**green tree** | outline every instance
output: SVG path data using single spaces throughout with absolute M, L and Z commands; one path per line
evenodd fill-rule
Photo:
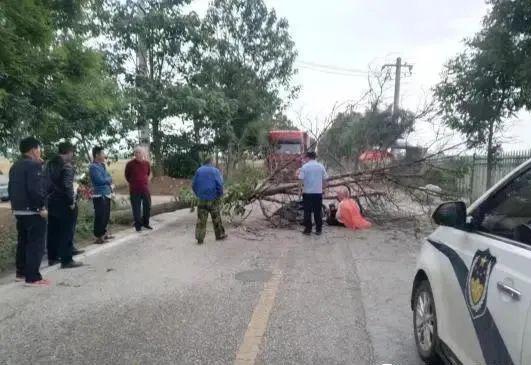
M 440 106 L 442 120 L 449 127 L 464 134 L 470 148 L 485 148 L 487 153 L 487 189 L 493 184 L 493 171 L 498 143 L 497 136 L 504 129 L 506 120 L 517 111 L 522 104 L 522 89 L 515 83 L 511 73 L 519 67 L 514 53 L 511 35 L 496 25 L 489 25 L 466 43 L 467 49 L 446 64 L 443 74 L 443 80 L 435 87 L 435 94 Z
M 195 111 L 202 109 L 201 98 L 197 98 L 197 93 L 189 88 L 183 81 L 182 69 L 187 59 L 187 51 L 196 37 L 196 30 L 199 26 L 199 17 L 194 13 L 185 13 L 184 8 L 191 0 L 126 0 L 105 0 L 100 16 L 105 26 L 104 31 L 110 41 L 106 46 L 113 59 L 114 72 L 125 81 L 125 92 L 132 107 L 132 112 L 127 118 L 136 122 L 136 127 L 147 132 L 143 137 L 145 143 L 151 142 L 155 165 L 155 172 L 159 175 L 162 171 L 163 158 L 162 153 L 162 123 L 169 118 L 182 115 L 188 106 Z
M 42 83 L 42 79 L 39 73 L 41 61 L 46 55 L 46 49 L 50 46 L 53 35 L 53 29 L 51 25 L 51 11 L 41 1 L 31 0 L 7 0 L 0 3 L 0 63 L 0 144 L 5 148 L 10 145 L 13 140 L 14 129 L 22 127 L 29 121 L 34 120 L 36 110 L 33 100 L 33 92 L 39 89 Z
M 121 95 L 116 82 L 108 73 L 106 62 L 102 53 L 84 47 L 80 39 L 71 39 L 63 42 L 51 52 L 49 63 L 51 67 L 49 84 L 47 88 L 48 98 L 43 114 L 39 122 L 32 129 L 46 144 L 52 144 L 62 139 L 77 140 L 86 157 L 90 156 L 90 144 L 96 142 L 101 145 L 110 146 L 121 140 L 123 130 L 115 118 L 123 108 Z
M 383 110 L 373 106 L 362 113 L 351 111 L 338 114 L 327 131 L 320 140 L 318 147 L 320 155 L 331 164 L 340 164 L 348 166 L 348 168 L 356 166 L 358 159 L 362 152 L 368 149 L 374 149 L 385 150 L 393 145 L 398 139 L 402 138 L 407 134 L 413 131 L 414 124 L 416 117 L 413 113 L 402 109 L 399 114 L 398 123 L 394 120 L 391 106 Z
M 266 121 L 281 111 L 285 101 L 290 99 L 298 90 L 291 84 L 295 73 L 294 62 L 297 54 L 294 43 L 289 33 L 289 27 L 286 20 L 277 16 L 274 10 L 268 9 L 262 0 L 213 0 L 201 25 L 201 38 L 192 51 L 192 57 L 189 66 L 189 83 L 200 89 L 221 91 L 232 108 L 232 113 L 226 113 L 223 120 L 215 115 L 210 117 L 211 126 L 215 132 L 216 145 L 227 152 L 228 159 L 234 161 L 233 155 L 237 155 L 249 141 L 250 129 L 256 130 L 257 125 L 268 128 Z M 229 168 L 232 161 L 226 161 Z
M 483 29 L 473 41 L 471 46 L 476 46 L 481 49 L 486 49 L 493 54 L 491 62 L 496 65 L 497 72 L 503 75 L 504 79 L 509 81 L 514 87 L 512 96 L 515 100 L 515 106 L 531 108 L 531 22 L 531 3 L 526 0 L 514 0 L 510 1 L 500 0 L 488 0 L 491 9 L 485 18 Z
M 0 139 L 3 149 L 14 146 L 19 138 L 28 134 L 36 135 L 47 144 L 53 144 L 62 139 L 73 139 L 87 143 L 106 137 L 114 137 L 111 122 L 119 107 L 119 95 L 115 80 L 111 79 L 107 73 L 107 67 L 103 54 L 85 46 L 86 37 L 89 33 L 89 15 L 95 2 L 89 1 L 45 0 L 29 0 L 17 1 L 11 0 L 0 3 L 0 35 L 3 40 L 0 46 Z

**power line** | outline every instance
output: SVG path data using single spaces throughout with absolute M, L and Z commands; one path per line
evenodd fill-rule
M 349 73 L 356 73 L 360 74 L 360 73 L 365 75 L 369 72 L 366 70 L 341 67 L 333 65 L 320 64 L 318 63 L 302 61 L 298 61 L 296 62 L 302 66 L 303 66 L 321 69 Z
M 356 74 L 340 72 L 328 70 L 313 68 L 305 66 L 299 66 L 299 68 L 312 71 L 328 74 L 351 77 L 363 77 L 363 78 L 367 77 L 367 74 L 364 75 L 360 74 Z

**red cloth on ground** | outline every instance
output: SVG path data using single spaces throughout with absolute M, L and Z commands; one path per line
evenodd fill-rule
M 345 199 L 339 203 L 338 212 L 338 219 L 348 228 L 356 230 L 357 229 L 365 229 L 369 228 L 373 225 L 364 218 L 361 214 L 358 204 L 354 200 L 349 198 L 350 199 Z
M 142 194 L 149 193 L 149 177 L 151 170 L 150 165 L 148 161 L 141 161 L 134 159 L 127 163 L 125 170 L 125 177 L 129 185 L 131 195 L 132 194 Z

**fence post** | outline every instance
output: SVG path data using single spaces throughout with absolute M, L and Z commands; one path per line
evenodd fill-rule
M 472 161 L 470 173 L 470 180 L 469 199 L 469 203 L 472 203 L 473 199 L 474 185 L 475 165 L 476 154 L 474 153 L 472 157 Z

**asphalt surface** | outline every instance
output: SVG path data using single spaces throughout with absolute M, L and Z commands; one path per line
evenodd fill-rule
M 45 276 L 54 282 L 50 288 L 32 288 L 14 282 L 0 285 L 0 364 L 234 364 L 237 358 L 244 358 L 243 364 L 422 364 L 417 356 L 412 335 L 409 295 L 419 241 L 415 239 L 413 226 L 408 221 L 358 232 L 328 228 L 322 237 L 307 237 L 294 230 L 277 230 L 268 228 L 264 221 L 256 218 L 237 228 L 230 228 L 228 241 L 214 242 L 211 230 L 204 246 L 196 246 L 193 239 L 195 216 L 187 210 L 155 217 L 155 231 L 121 238 L 109 246 L 98 247 L 82 259 L 88 266 L 73 270 L 46 269 Z M 245 347 L 257 349 L 249 360 L 243 352 Z

